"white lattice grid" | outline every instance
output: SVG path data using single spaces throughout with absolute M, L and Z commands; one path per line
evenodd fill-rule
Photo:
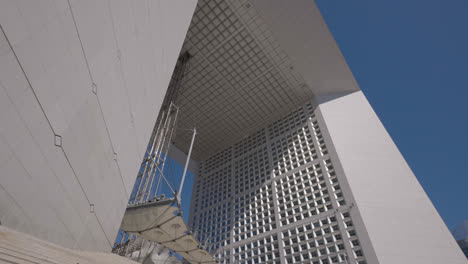
M 230 244 L 230 234 L 231 230 L 230 225 L 232 216 L 230 211 L 231 205 L 229 201 L 228 203 L 222 204 L 216 207 L 211 208 L 194 216 L 193 223 L 193 230 L 199 234 L 198 239 L 203 243 L 207 245 L 207 249 L 212 252 L 224 247 Z
M 256 132 L 243 139 L 239 142 L 234 145 L 234 159 L 237 159 L 239 156 L 244 155 L 261 146 L 265 145 L 266 143 L 265 129 L 261 129 Z
M 250 241 L 234 248 L 234 252 L 233 255 L 234 259 L 234 263 L 245 263 L 249 264 L 258 263 L 271 263 L 280 264 L 280 257 L 278 243 L 278 235 L 274 234 L 263 237 L 253 241 Z
M 217 260 L 217 263 L 220 264 L 229 264 L 230 262 L 230 249 L 225 250 L 223 247 L 222 250 L 218 250 L 214 255 L 214 256 Z
M 230 188 L 231 176 L 231 166 L 229 165 L 217 170 L 210 174 L 203 177 L 198 177 L 194 191 L 195 193 L 193 207 L 194 205 L 194 213 L 204 210 L 204 209 L 217 204 L 225 202 L 231 199 L 231 192 Z
M 335 170 L 327 152 L 308 160 L 304 158 L 302 163 L 298 163 L 289 153 L 296 153 L 305 146 L 312 147 L 322 139 L 320 130 L 311 105 L 307 103 L 304 107 L 307 113 L 315 134 L 311 136 L 307 126 L 302 123 L 305 119 L 305 115 L 301 108 L 293 112 L 269 126 L 273 135 L 281 133 L 276 139 L 279 143 L 283 137 L 291 139 L 278 144 L 287 147 L 289 159 L 283 159 L 284 167 L 288 170 L 281 171 L 279 176 L 275 177 L 276 192 L 281 226 L 289 225 L 329 213 L 334 206 L 330 200 L 330 195 L 333 194 L 338 207 L 346 205 Z M 250 239 L 268 231 L 273 231 L 278 228 L 275 222 L 271 185 L 268 181 L 263 187 L 254 191 L 235 196 L 233 218 L 232 243 L 238 243 L 246 239 Z M 244 181 L 244 186 L 251 183 L 260 170 L 247 174 L 243 171 L 236 169 L 242 167 L 248 168 L 257 163 L 257 169 L 266 165 L 262 156 L 265 156 L 265 146 L 264 129 L 245 138 L 235 145 L 234 149 L 230 148 L 215 155 L 210 160 L 210 171 L 220 171 L 227 168 L 230 161 L 229 157 L 236 162 L 234 174 L 236 185 Z M 344 243 L 350 243 L 354 255 L 348 257 L 356 263 L 365 263 L 365 259 L 356 233 L 348 213 L 345 212 L 338 221 L 343 221 L 347 237 Z M 289 260 L 294 263 L 297 259 L 316 258 L 312 263 L 337 263 L 343 259 L 342 255 L 333 253 L 333 248 L 324 249 L 304 255 L 304 251 L 298 252 Z M 204 213 L 205 219 L 200 219 L 199 224 L 212 231 L 211 237 L 215 239 L 225 231 L 216 230 L 217 222 L 208 221 Z M 256 251 L 250 251 L 250 255 L 236 256 L 247 263 L 259 261 Z M 314 162 L 306 168 L 299 171 L 290 171 L 309 162 Z M 239 158 L 233 158 L 230 153 L 237 151 L 235 146 L 239 146 Z M 281 154 L 272 147 L 274 160 L 276 154 Z M 229 240 L 223 244 L 218 245 L 218 247 L 229 245 Z M 324 141 L 321 150 L 327 150 Z M 333 238 L 338 239 L 342 235 L 337 235 Z M 262 185 L 255 182 L 254 187 Z M 315 162 L 317 158 L 321 162 Z M 208 172 L 214 177 L 214 173 Z M 288 256 L 289 251 L 284 253 Z
M 306 111 L 306 112 L 309 116 L 310 118 L 314 119 L 316 118 L 315 115 L 314 111 L 315 109 L 314 105 L 310 102 L 306 104 L 305 103 L 304 107 Z
M 290 113 L 284 117 L 280 119 L 277 120 L 268 126 L 268 131 L 270 139 L 273 139 L 297 127 L 303 127 L 306 123 L 306 118 L 304 113 L 302 107 L 301 107 L 296 110 Z
M 333 165 L 332 164 L 331 160 L 328 158 L 322 161 L 324 165 L 328 180 L 330 183 L 331 189 L 331 193 L 332 191 L 334 195 L 338 206 L 342 206 L 346 205 L 346 202 L 344 198 L 343 193 L 339 184 L 337 176 Z
M 327 188 L 323 174 L 319 163 L 318 163 L 288 176 L 281 176 L 276 178 L 276 193 L 278 200 L 280 222 L 282 226 L 291 224 L 301 220 L 306 219 L 333 209 L 328 188 Z
M 345 211 L 340 214 L 340 218 L 344 223 L 346 234 L 352 250 L 353 256 L 349 256 L 354 262 L 352 263 L 359 264 L 366 264 L 366 260 L 361 246 L 352 220 L 349 212 Z
M 319 127 L 318 122 L 315 118 L 315 116 L 313 117 L 311 117 L 311 123 L 313 131 L 314 136 L 317 142 L 317 144 L 319 148 L 319 150 L 322 155 L 323 156 L 328 154 L 328 151 L 325 144 L 325 141 L 322 135 L 321 131 Z
M 232 239 L 233 243 L 253 237 L 276 228 L 273 200 L 273 194 L 271 184 L 266 184 L 259 189 L 248 193 L 235 199 L 234 210 L 233 237 Z
M 247 0 L 230 0 L 230 5 L 240 20 L 245 26 L 247 30 L 259 43 L 263 44 L 264 52 L 273 62 L 279 70 L 279 74 L 282 74 L 289 84 L 298 88 L 299 95 L 310 95 L 310 89 L 304 84 L 305 82 L 302 76 L 298 72 L 294 70 L 294 67 L 290 59 L 276 40 L 256 9 L 252 7 L 251 3 Z
M 223 166 L 231 162 L 232 156 L 232 148 L 230 147 L 226 149 L 217 153 L 208 159 L 200 163 L 200 168 L 201 172 L 205 175 L 217 169 L 219 169 Z
M 241 192 L 250 189 L 255 188 L 266 182 L 270 178 L 271 174 L 271 170 L 270 168 L 268 154 L 266 146 L 264 146 L 249 154 L 243 156 L 239 158 L 235 161 L 235 190 L 234 194 L 236 195 Z
M 339 227 L 336 216 L 332 215 L 333 216 L 324 217 L 317 220 L 312 223 L 303 224 L 281 232 L 286 263 L 305 263 L 303 262 L 318 264 L 343 263 L 346 255 L 344 242 Z
M 198 4 L 182 50 L 194 55 L 189 64 L 189 71 L 182 85 L 181 104 L 181 116 L 178 123 L 179 129 L 197 126 L 198 133 L 193 154 L 195 158 L 201 160 L 234 143 L 251 132 L 265 126 L 277 117 L 289 112 L 297 106 L 312 98 L 312 92 L 304 83 L 303 79 L 294 69 L 287 56 L 276 41 L 255 9 L 246 1 L 213 1 L 201 0 Z M 190 142 L 190 133 L 178 133 L 175 140 L 176 145 L 183 150 L 187 149 Z
M 274 176 L 278 176 L 301 166 L 318 158 L 315 148 L 314 148 L 312 136 L 306 124 L 302 127 L 285 134 L 271 143 L 271 147 L 273 162 L 273 172 Z

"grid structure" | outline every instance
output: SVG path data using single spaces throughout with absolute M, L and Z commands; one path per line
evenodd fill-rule
M 280 259 L 278 234 L 274 234 L 259 238 L 249 242 L 238 245 L 233 248 L 233 255 L 234 263 L 281 263 Z
M 321 264 L 344 263 L 351 258 L 347 255 L 345 243 L 349 243 L 352 248 L 353 255 L 351 257 L 355 263 L 365 263 L 365 261 L 361 247 L 348 212 L 338 213 L 338 217 L 334 215 L 321 218 L 308 223 L 299 225 L 289 229 L 282 231 L 286 263 L 305 263 Z M 338 221 L 345 222 L 345 231 L 340 230 Z
M 294 169 L 318 158 L 313 143 L 313 139 L 309 129 L 306 125 L 296 129 L 295 129 L 290 132 L 286 132 L 283 137 L 279 137 L 277 140 L 272 142 L 271 146 L 273 161 L 273 172 L 275 176 L 278 176 Z
M 213 205 L 224 202 L 231 198 L 231 194 L 229 190 L 231 171 L 231 167 L 228 163 L 228 165 L 213 172 L 209 174 L 204 178 L 200 179 L 195 186 L 195 190 L 202 192 L 199 200 L 195 198 L 195 205 L 201 209 L 207 208 Z
M 265 127 L 279 116 L 284 115 L 313 97 L 312 91 L 305 83 L 304 78 L 295 70 L 291 61 L 275 39 L 254 6 L 247 0 L 199 0 L 181 52 L 189 52 L 191 56 L 189 69 L 182 83 L 180 102 L 181 109 L 176 136 L 174 143 L 180 149 L 186 152 L 192 135 L 178 131 L 197 126 L 198 133 L 192 155 L 196 160 L 204 160 L 216 153 L 240 141 L 246 136 Z
M 211 252 L 218 258 L 220 263 L 307 263 L 322 264 L 341 263 L 366 264 L 365 256 L 350 214 L 352 203 L 344 194 L 314 111 L 313 103 L 307 103 L 280 119 L 261 129 L 201 163 L 201 172 L 195 179 L 191 211 L 191 227 L 203 234 L 202 238 L 213 242 L 208 244 Z
M 276 193 L 277 193 L 280 216 L 280 222 L 281 226 L 292 224 L 300 220 L 306 219 L 333 209 L 328 188 L 327 188 L 324 177 L 321 171 L 320 164 L 316 162 L 316 164 L 290 175 L 276 179 Z
M 265 145 L 266 143 L 266 138 L 265 134 L 264 129 L 262 129 L 252 134 L 246 138 L 235 144 L 235 147 L 234 158 L 238 158 L 238 157 L 247 153 L 257 148 L 261 145 Z
M 238 177 L 235 177 L 235 193 L 236 195 L 247 189 L 255 188 L 257 186 L 266 182 L 270 178 L 271 174 L 268 156 L 268 151 L 265 145 L 249 154 L 244 155 L 235 161 L 235 175 Z
M 271 185 L 265 185 L 257 190 L 235 197 L 233 225 L 233 238 L 232 242 L 238 242 L 272 230 L 276 228 L 275 214 L 273 200 L 273 193 Z

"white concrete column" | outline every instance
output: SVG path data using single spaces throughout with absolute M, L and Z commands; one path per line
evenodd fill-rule
M 328 144 L 333 143 L 335 154 L 340 162 L 358 213 L 359 213 L 380 264 L 409 263 L 415 264 L 444 263 L 468 263 L 436 210 L 362 92 L 357 92 L 317 98 L 318 108 L 316 113 L 325 125 L 329 139 Z M 432 161 L 428 160 L 427 163 L 429 167 Z

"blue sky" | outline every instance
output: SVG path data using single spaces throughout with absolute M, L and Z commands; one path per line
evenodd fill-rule
M 409 1 L 397 0 L 315 0 L 350 67 L 363 91 L 447 225 L 452 230 L 460 222 L 468 219 L 468 22 L 468 0 L 462 0 L 413 0 Z

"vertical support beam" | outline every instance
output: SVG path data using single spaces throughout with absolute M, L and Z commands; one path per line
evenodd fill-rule
M 344 172 L 344 178 L 349 187 L 348 195 L 353 197 L 355 201 L 355 206 L 351 212 L 352 218 L 359 216 L 363 222 L 357 223 L 353 220 L 363 251 L 368 263 L 460 263 L 455 260 L 463 257 L 452 236 L 399 151 L 362 92 L 358 91 L 350 94 L 338 94 L 328 97 L 318 97 L 319 106 L 316 114 L 326 131 L 322 130 L 328 148 L 333 147 L 334 151 L 329 153 L 338 160 Z M 408 237 L 411 237 L 411 247 L 408 247 Z M 443 243 L 445 250 L 440 250 Z M 349 200 L 345 192 L 345 199 Z
M 185 165 L 184 171 L 182 177 L 179 189 L 177 195 L 177 200 L 180 205 L 181 199 L 181 195 L 187 171 L 191 156 L 191 154 L 195 138 L 197 131 L 196 133 L 196 128 L 194 128 L 191 142 Z

